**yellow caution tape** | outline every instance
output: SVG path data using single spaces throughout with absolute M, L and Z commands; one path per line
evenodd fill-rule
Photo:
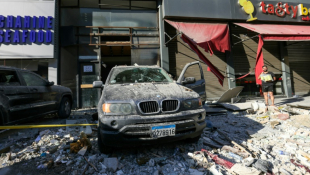
M 257 117 L 257 119 L 264 119 L 270 117 L 268 116 L 265 116 L 261 117 Z
M 0 129 L 22 129 L 37 128 L 42 128 L 57 127 L 64 127 L 69 126 L 67 127 L 78 126 L 94 126 L 98 124 L 55 124 L 53 125 L 22 125 L 6 126 L 0 126 Z

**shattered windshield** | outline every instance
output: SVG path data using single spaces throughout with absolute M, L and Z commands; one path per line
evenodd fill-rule
M 172 80 L 169 76 L 164 70 L 160 68 L 140 67 L 123 67 L 119 68 L 114 69 L 110 78 L 109 81 L 110 84 L 114 84 L 133 83 L 137 83 L 156 82 L 172 82 Z

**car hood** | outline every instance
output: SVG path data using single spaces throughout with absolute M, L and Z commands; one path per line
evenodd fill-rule
M 197 93 L 183 86 L 179 85 L 175 83 L 138 83 L 134 84 L 131 84 L 109 85 L 105 87 L 103 93 L 105 102 L 106 101 L 111 101 L 118 100 L 122 101 L 131 100 L 139 101 L 148 100 L 154 100 L 167 99 L 172 98 L 170 99 L 191 98 L 198 98 L 199 96 Z

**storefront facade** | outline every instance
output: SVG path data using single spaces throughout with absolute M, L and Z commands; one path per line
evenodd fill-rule
M 60 76 L 61 84 L 72 89 L 74 96 L 74 104 L 79 108 L 96 107 L 102 91 L 92 88 L 92 82 L 100 80 L 105 83 L 107 77 L 112 67 L 119 65 L 131 65 L 135 64 L 144 65 L 160 65 L 160 55 L 158 13 L 158 2 L 149 0 L 141 1 L 125 1 L 99 0 L 62 0 L 60 6 Z
M 19 0 L 0 1 L 0 65 L 10 66 L 30 70 L 37 73 L 50 81 L 54 81 L 56 85 L 58 83 L 58 66 L 57 51 L 58 37 L 56 32 L 57 28 L 57 6 L 55 0 L 44 1 L 44 0 L 33 1 Z
M 177 78 L 186 64 L 198 60 L 202 62 L 206 83 L 207 99 L 219 98 L 227 89 L 239 86 L 245 87 L 241 95 L 250 96 L 259 96 L 260 92 L 255 80 L 255 67 L 260 33 L 245 27 L 240 24 L 267 24 L 288 25 L 309 26 L 310 16 L 310 4 L 305 0 L 294 1 L 290 0 L 281 3 L 277 1 L 239 1 L 245 3 L 240 5 L 238 0 L 223 0 L 219 1 L 199 0 L 192 1 L 184 0 L 126 0 L 122 1 L 106 0 L 38 0 L 34 1 L 22 0 L 7 1 L 0 1 L 0 65 L 11 66 L 31 70 L 57 84 L 69 87 L 73 91 L 74 99 L 74 107 L 80 108 L 95 107 L 101 95 L 100 90 L 92 88 L 92 82 L 96 80 L 105 81 L 111 68 L 117 65 L 131 65 L 136 63 L 142 65 L 159 65 Z M 310 75 L 308 70 L 310 41 L 300 40 L 298 41 L 265 41 L 263 46 L 264 62 L 276 76 L 275 94 L 290 97 L 294 95 L 305 95 L 310 93 Z M 164 20 L 178 22 L 215 24 L 226 24 L 229 30 L 230 50 L 225 52 L 214 51 L 212 56 L 199 47 L 202 52 L 225 78 L 222 86 L 212 71 L 182 39 L 179 31 Z M 191 67 L 188 75 L 199 80 L 200 76 L 196 67 Z
M 216 77 L 208 70 L 205 64 L 204 71 L 206 82 L 207 98 L 211 99 L 219 97 L 223 92 L 230 88 L 237 86 L 243 86 L 245 87 L 241 95 L 250 96 L 259 96 L 260 92 L 255 80 L 255 69 L 259 40 L 259 35 L 264 35 L 254 30 L 257 26 L 262 24 L 269 25 L 275 25 L 281 28 L 281 25 L 304 26 L 309 26 L 309 12 L 310 4 L 303 0 L 299 2 L 290 0 L 281 3 L 277 1 L 263 1 L 253 0 L 249 1 L 229 0 L 214 1 L 198 0 L 194 2 L 183 0 L 163 0 L 163 18 L 171 21 L 187 23 L 227 24 L 230 34 L 231 51 L 225 53 L 219 52 L 215 52 L 212 56 L 205 52 L 205 55 L 222 74 L 226 76 L 223 86 L 219 84 Z M 268 66 L 270 71 L 274 72 L 277 78 L 274 91 L 276 95 L 283 95 L 290 97 L 295 94 L 300 95 L 305 95 L 310 93 L 310 73 L 307 69 L 310 59 L 307 55 L 309 51 L 309 39 L 289 39 L 283 40 L 265 41 L 262 49 L 264 60 L 264 64 Z M 168 49 L 169 63 L 169 72 L 178 76 L 184 64 L 199 59 L 196 53 L 191 50 L 180 38 L 179 31 L 167 23 L 165 23 L 165 31 L 167 34 L 165 47 Z M 241 24 L 251 24 L 251 27 L 246 28 Z M 298 33 L 291 32 L 294 35 L 298 35 Z M 192 76 L 195 76 L 194 69 Z M 175 35 L 175 39 L 170 39 Z M 237 78 L 244 77 L 240 79 Z

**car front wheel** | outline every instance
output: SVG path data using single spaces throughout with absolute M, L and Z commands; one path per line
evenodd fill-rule
M 103 142 L 101 138 L 100 130 L 101 129 L 97 128 L 98 138 L 98 147 L 100 152 L 106 154 L 111 153 L 113 151 L 112 147 L 107 146 L 103 144 Z
M 66 118 L 70 116 L 71 110 L 71 105 L 72 107 L 70 99 L 67 97 L 63 97 L 63 99 L 61 101 L 58 112 L 58 116 L 62 118 Z

